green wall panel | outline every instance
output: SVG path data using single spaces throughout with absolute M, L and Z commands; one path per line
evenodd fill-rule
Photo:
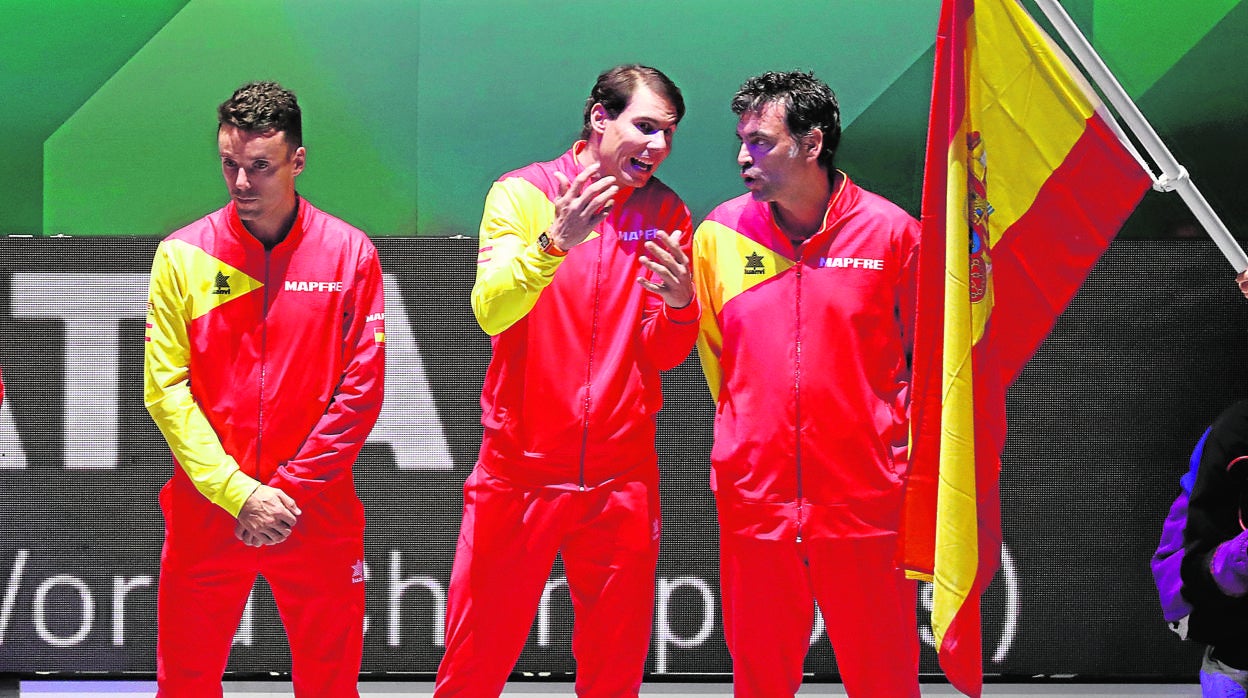
M 415 12 L 412 4 L 389 2 L 344 3 L 317 1 L 193 0 L 121 69 L 48 140 L 45 150 L 44 231 L 49 234 L 158 235 L 223 203 L 225 190 L 216 156 L 215 107 L 245 80 L 275 78 L 298 93 L 305 113 L 304 134 L 309 153 L 307 169 L 298 182 L 300 189 L 323 207 L 370 231 L 411 233 L 415 204 L 413 179 L 389 148 L 412 150 L 414 138 L 380 138 L 389 129 L 407 127 L 413 117 L 390 107 L 412 101 L 389 98 L 415 89 Z M 372 56 L 370 80 L 386 82 L 387 88 L 355 89 L 360 80 L 360 55 L 367 52 Z M 370 53 L 370 41 L 391 50 Z M 380 125 L 369 110 L 388 115 Z M 364 98 L 383 96 L 365 105 Z M 407 47 L 398 57 L 394 48 Z
M 632 60 L 656 65 L 672 75 L 684 92 L 689 110 L 660 176 L 684 196 L 697 216 L 740 191 L 729 97 L 744 77 L 766 69 L 811 68 L 838 91 L 846 129 L 839 163 L 857 179 L 917 213 L 934 33 L 940 0 L 776 0 L 765 7 L 743 0 L 589 0 L 110 0 L 0 0 L 0 113 L 5 125 L 0 134 L 0 234 L 160 236 L 220 205 L 226 199 L 215 155 L 214 108 L 246 79 L 275 78 L 297 91 L 304 106 L 309 165 L 298 181 L 302 194 L 375 235 L 475 235 L 485 190 L 501 172 L 559 154 L 579 133 L 582 102 L 598 70 Z M 1181 4 L 1157 0 L 1066 0 L 1065 6 L 1201 185 L 1220 198 L 1240 179 L 1231 154 L 1248 112 L 1242 93 L 1248 17 L 1240 0 L 1208 0 Z M 1167 211 L 1160 222 L 1135 216 L 1122 234 L 1141 237 L 1167 236 L 1191 226 L 1181 207 L 1146 200 L 1145 206 Z M 1237 207 L 1224 214 L 1233 230 L 1245 223 Z
M 0 133 L 0 234 L 42 232 L 43 141 L 57 128 L 185 4 L 187 0 L 113 0 L 106 2 L 83 0 L 0 0 Z
M 583 103 L 599 70 L 623 62 L 642 62 L 662 68 L 682 88 L 688 110 L 675 139 L 673 153 L 658 175 L 684 196 L 697 217 L 724 199 L 742 193 L 736 166 L 735 120 L 727 104 L 744 77 L 769 69 L 812 69 L 837 91 L 846 124 L 851 123 L 932 45 L 938 5 L 930 0 L 897 0 L 887 3 L 772 0 L 763 13 L 757 3 L 744 0 L 639 0 L 618 3 L 527 0 L 428 0 L 422 3 L 418 167 L 421 233 L 475 235 L 482 202 L 490 181 L 504 172 L 538 159 L 551 159 L 567 148 L 581 130 Z M 927 88 L 914 105 L 922 111 Z
M 1111 68 L 1128 94 L 1137 95 L 1144 93 L 1194 46 L 1201 42 L 1229 11 L 1239 4 L 1238 0 L 1199 0 L 1191 2 L 1175 2 L 1171 0 L 1110 0 L 1096 3 L 1094 14 L 1095 37 L 1102 51 L 1113 58 Z

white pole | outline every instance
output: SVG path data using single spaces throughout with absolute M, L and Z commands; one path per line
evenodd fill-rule
M 1188 172 L 1178 162 L 1061 5 L 1057 0 L 1034 0 L 1057 30 L 1080 64 L 1162 171 L 1157 184 L 1164 191 L 1177 191 L 1183 200 L 1238 274 L 1248 269 L 1248 257 L 1192 181 Z

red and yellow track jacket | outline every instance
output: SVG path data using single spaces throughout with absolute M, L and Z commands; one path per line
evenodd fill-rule
M 232 203 L 172 234 L 159 244 L 151 273 L 145 352 L 145 404 L 176 458 L 175 483 L 188 481 L 206 498 L 235 516 L 260 482 L 281 489 L 303 506 L 329 490 L 337 497 L 354 497 L 352 466 L 382 407 L 384 370 L 384 285 L 376 250 L 364 233 L 300 200 L 297 218 L 285 239 L 269 251 L 245 230 Z
M 661 298 L 642 289 L 635 279 L 650 274 L 637 260 L 656 231 L 683 231 L 687 254 L 691 217 L 683 201 L 656 178 L 640 189 L 621 188 L 611 212 L 590 237 L 561 257 L 548 254 L 539 247 L 536 238 L 553 223 L 558 171 L 573 180 L 582 170 L 574 158 L 583 141 L 554 161 L 534 164 L 503 176 L 488 192 L 481 226 L 477 275 L 470 299 L 480 326 L 492 336 L 493 356 L 484 381 L 482 400 L 484 435 L 479 461 L 489 472 L 520 484 L 534 486 L 594 486 L 641 465 L 656 468 L 655 417 L 662 403 L 660 371 L 675 367 L 689 354 L 697 335 L 698 303 L 674 311 Z
M 830 201 L 821 230 L 796 249 L 775 223 L 770 206 L 744 195 L 718 206 L 699 227 L 694 239 L 695 279 L 702 308 L 698 351 L 716 407 L 711 483 L 720 503 L 721 526 L 771 539 L 801 535 L 856 536 L 896 530 L 900 515 L 908 421 L 908 354 L 911 348 L 919 225 L 912 217 L 885 199 L 859 188 L 845 176 Z

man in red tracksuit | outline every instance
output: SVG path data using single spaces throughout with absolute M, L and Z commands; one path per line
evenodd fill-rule
M 831 164 L 840 135 L 839 112 L 832 90 L 808 73 L 766 73 L 746 81 L 732 102 L 742 144 L 737 158 L 748 193 L 715 208 L 693 238 L 695 275 L 702 312 L 699 351 L 716 409 L 711 481 L 718 508 L 725 635 L 733 659 L 735 695 L 741 698 L 793 696 L 800 686 L 817 601 L 823 614 L 840 673 L 849 696 L 919 696 L 915 586 L 895 564 L 908 424 L 908 355 L 912 333 L 919 224 L 895 205 L 860 188 Z
M 222 695 L 221 679 L 239 619 L 258 573 L 267 579 L 288 634 L 296 696 L 356 697 L 363 638 L 363 509 L 353 487 L 352 466 L 381 409 L 384 365 L 383 284 L 376 251 L 364 233 L 315 208 L 295 192 L 294 180 L 306 164 L 296 97 L 275 83 L 248 83 L 219 108 L 218 147 L 231 203 L 169 236 L 159 245 L 152 268 L 145 351 L 145 404 L 171 447 L 177 465 L 159 500 L 167 523 L 158 592 L 157 695 L 178 698 Z
M 503 176 L 489 191 L 481 226 L 477 277 L 470 300 L 479 323 L 492 337 L 493 353 L 482 395 L 484 437 L 478 463 L 464 485 L 464 514 L 447 601 L 446 652 L 438 671 L 435 696 L 498 696 L 523 647 L 557 553 L 562 555 L 575 614 L 572 644 L 577 666 L 576 691 L 579 696 L 637 696 L 649 646 L 660 523 L 655 417 L 661 405 L 660 371 L 679 365 L 696 341 L 698 313 L 688 262 L 690 215 L 684 203 L 652 174 L 670 152 L 672 137 L 685 108 L 679 90 L 664 74 L 650 67 L 626 64 L 602 73 L 585 105 L 583 139 L 555 161 L 534 164 Z

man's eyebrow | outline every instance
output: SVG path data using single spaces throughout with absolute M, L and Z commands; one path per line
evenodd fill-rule
M 647 121 L 659 124 L 668 124 L 674 126 L 679 122 L 674 118 L 649 114 L 640 114 L 634 119 L 637 121 Z

